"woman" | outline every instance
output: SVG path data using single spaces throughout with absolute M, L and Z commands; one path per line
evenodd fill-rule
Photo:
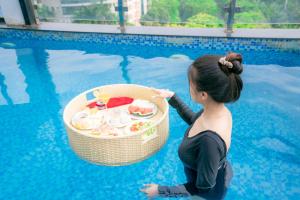
M 191 126 L 186 131 L 178 151 L 179 157 L 183 163 L 187 181 L 186 183 L 174 186 L 163 186 L 155 184 L 147 184 L 141 191 L 145 193 L 151 198 L 156 196 L 167 197 L 186 197 L 191 196 L 196 199 L 223 199 L 232 177 L 232 170 L 230 164 L 227 162 L 226 157 L 231 141 L 232 119 L 231 113 L 223 103 L 235 102 L 239 99 L 243 84 L 240 75 L 243 71 L 241 54 L 229 53 L 226 57 L 211 55 L 206 55 L 196 59 L 188 69 L 188 76 L 191 96 L 194 101 L 203 105 L 203 109 L 195 114 L 175 93 L 168 90 L 160 89 L 153 89 L 161 96 L 168 99 L 169 104 L 176 109 L 183 120 Z

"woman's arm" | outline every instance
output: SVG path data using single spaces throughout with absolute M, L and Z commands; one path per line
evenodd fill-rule
M 191 125 L 194 121 L 196 119 L 197 113 L 193 112 L 178 96 L 174 93 L 174 94 L 168 101 L 171 106 L 177 110 L 177 112 L 181 117 L 187 124 Z
M 187 190 L 186 190 L 184 185 L 172 186 L 162 186 L 155 184 L 151 183 L 153 184 L 144 184 L 145 188 L 140 189 L 140 191 L 146 194 L 149 198 L 153 198 L 157 196 L 164 197 L 184 197 L 191 196 Z
M 158 89 L 152 88 L 154 92 L 158 94 L 162 97 L 168 99 L 169 104 L 176 109 L 179 114 L 184 121 L 190 125 L 193 123 L 199 113 L 196 114 L 176 95 L 176 93 L 167 89 Z
M 186 189 L 184 185 L 170 186 L 163 186 L 159 185 L 158 188 L 158 195 L 162 197 L 187 197 L 192 195 L 186 190 Z

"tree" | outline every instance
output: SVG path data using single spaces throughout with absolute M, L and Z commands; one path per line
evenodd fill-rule
M 220 16 L 220 11 L 215 1 L 213 0 L 180 0 L 180 9 L 179 11 L 181 20 L 184 22 L 185 21 L 189 18 L 200 13 L 206 13 L 213 16 Z
M 269 23 L 273 23 L 271 27 L 286 28 L 299 28 L 299 25 L 293 25 L 291 26 L 287 24 L 294 23 L 299 23 L 300 21 L 300 8 L 299 10 L 300 5 L 300 1 L 298 0 L 291 0 L 287 1 L 279 0 L 260 0 L 258 4 L 262 13 L 263 13 Z
M 173 23 L 180 22 L 179 13 L 179 0 L 153 0 L 151 4 L 151 6 L 147 14 L 143 15 L 141 19 L 142 22 L 150 22 L 169 23 Z
M 218 13 L 219 18 L 223 19 L 224 21 L 225 17 L 226 13 L 225 13 L 224 9 L 227 5 L 228 7 L 229 1 L 227 0 L 215 0 L 217 6 L 219 11 L 219 15 Z
M 40 5 L 42 4 L 38 5 L 37 10 L 38 15 L 41 20 L 47 20 L 48 18 L 52 18 L 54 17 L 54 13 L 52 9 L 51 10 L 48 6 L 44 5 Z
M 224 11 L 224 7 L 228 4 L 230 0 L 153 0 L 152 5 L 147 14 L 142 17 L 142 21 L 155 22 L 150 24 L 160 25 L 164 24 L 170 26 L 180 26 L 185 22 L 189 22 L 184 26 L 193 27 L 210 27 L 212 26 L 207 24 L 219 24 L 224 23 L 227 15 Z M 235 23 L 234 27 L 243 28 L 265 28 L 274 27 L 289 28 L 293 27 L 295 28 L 300 27 L 300 25 L 286 25 L 290 23 L 300 23 L 300 0 L 237 0 L 237 6 L 241 7 L 241 13 L 235 13 Z M 145 22 L 141 23 L 145 25 Z M 284 23 L 284 25 L 279 23 Z
M 242 12 L 238 13 L 235 14 L 235 18 L 234 25 L 235 28 L 268 28 L 271 26 L 268 24 L 268 20 L 260 9 L 259 0 L 238 0 L 237 2 L 237 6 L 241 8 Z
M 252 11 L 239 13 L 235 14 L 235 22 L 234 27 L 237 28 L 270 28 L 270 26 L 271 25 L 267 24 L 267 20 L 263 14 L 260 10 L 256 11 Z
M 74 22 L 93 23 L 102 22 L 100 23 L 106 22 L 104 23 L 114 24 L 116 23 L 118 19 L 116 14 L 111 12 L 111 4 L 105 4 L 101 2 L 101 3 L 94 4 L 87 6 L 83 6 L 76 10 L 74 12 L 73 16 Z
M 216 27 L 222 27 L 223 25 L 223 21 L 216 17 L 208 14 L 206 13 L 198 13 L 198 14 L 191 17 L 187 19 L 187 22 L 186 27 L 202 27 L 200 28 L 209 27 L 209 28 Z
M 300 23 L 300 1 L 298 0 L 289 0 L 286 6 L 287 6 L 287 11 L 286 11 L 288 18 L 288 22 L 294 23 Z M 298 24 L 299 25 L 295 25 L 294 28 L 300 28 L 300 25 Z

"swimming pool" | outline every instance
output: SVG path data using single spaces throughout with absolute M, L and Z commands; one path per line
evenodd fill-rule
M 171 37 L 143 36 L 121 36 L 110 34 L 104 36 L 95 34 L 57 33 L 6 29 L 0 31 L 0 82 L 1 86 L 0 105 L 1 138 L 0 143 L 0 199 L 147 199 L 139 190 L 143 183 L 174 184 L 184 183 L 185 179 L 182 165 L 177 155 L 177 149 L 187 125 L 180 119 L 174 109 L 170 109 L 170 136 L 165 146 L 157 153 L 149 159 L 129 166 L 117 167 L 96 166 L 79 159 L 69 147 L 62 120 L 63 109 L 69 100 L 83 91 L 97 86 L 115 83 L 132 83 L 161 88 L 168 88 L 176 92 L 195 110 L 201 109 L 189 98 L 186 71 L 192 60 L 203 54 L 225 54 L 229 49 L 242 53 L 244 57 L 244 72 L 242 76 L 245 86 L 240 101 L 229 106 L 234 118 L 232 143 L 229 155 L 229 159 L 233 166 L 234 176 L 226 199 L 297 199 L 300 195 L 300 123 L 300 59 L 299 40 L 284 40 Z

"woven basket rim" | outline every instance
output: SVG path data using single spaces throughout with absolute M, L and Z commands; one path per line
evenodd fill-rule
M 130 135 L 118 136 L 119 137 L 113 136 L 100 136 L 94 135 L 87 133 L 85 133 L 75 128 L 71 125 L 69 121 L 66 120 L 66 112 L 68 109 L 68 108 L 73 102 L 78 97 L 82 95 L 86 95 L 86 94 L 98 89 L 109 86 L 133 86 L 142 88 L 151 89 L 151 88 L 146 86 L 135 84 L 111 84 L 107 85 L 104 85 L 92 88 L 81 93 L 72 98 L 65 107 L 63 113 L 63 119 L 65 126 L 66 126 L 74 132 L 72 133 L 74 133 L 85 136 L 86 137 L 90 137 L 94 139 L 98 139 L 101 140 L 106 139 L 110 140 L 113 139 L 128 138 L 133 137 L 138 135 L 142 135 L 139 133 L 144 132 L 156 126 L 161 123 L 162 120 L 164 120 L 169 111 L 169 105 L 166 99 L 164 97 L 163 100 L 166 105 L 166 111 L 164 112 L 163 113 L 159 120 L 156 120 L 151 126 L 147 128 L 137 132 Z

